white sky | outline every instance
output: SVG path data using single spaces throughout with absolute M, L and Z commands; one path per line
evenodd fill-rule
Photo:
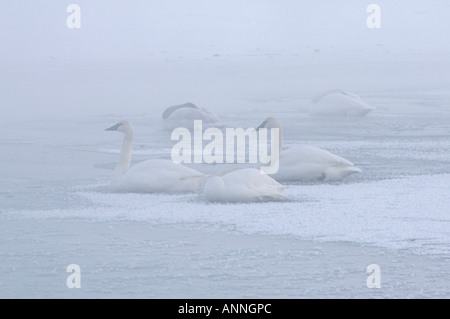
M 444 86 L 448 84 L 448 74 L 442 71 L 450 65 L 450 0 L 385 0 L 375 1 L 381 8 L 381 29 L 370 29 L 366 27 L 367 7 L 373 1 L 341 0 L 303 1 L 295 0 L 143 0 L 126 1 L 110 0 L 18 0 L 10 1 L 2 0 L 0 6 L 0 121 L 31 119 L 47 116 L 56 117 L 116 112 L 148 112 L 152 106 L 158 113 L 162 108 L 179 103 L 192 102 L 202 105 L 221 106 L 216 101 L 249 95 L 286 97 L 290 94 L 306 95 L 317 89 L 330 89 L 324 85 L 340 87 L 345 83 L 348 90 L 367 87 L 370 83 L 392 83 L 395 70 L 389 75 L 378 69 L 378 78 L 368 79 L 357 66 L 352 70 L 339 68 L 343 61 L 352 61 L 355 57 L 363 61 L 380 61 L 395 55 L 398 61 L 414 61 L 412 74 L 428 73 L 428 77 L 403 75 L 402 87 L 408 82 L 414 85 Z M 69 29 L 66 25 L 67 5 L 77 3 L 81 9 L 81 29 Z M 293 73 L 290 63 L 278 64 L 286 56 L 296 56 L 297 65 L 310 66 L 309 73 Z M 330 71 L 315 68 L 314 61 L 318 56 L 331 66 Z M 227 56 L 227 59 L 203 62 L 215 55 Z M 353 74 L 355 78 L 344 83 L 344 78 Z M 264 58 L 251 60 L 252 55 Z M 436 55 L 442 62 L 433 62 Z M 421 68 L 420 61 L 427 62 Z M 432 61 L 434 68 L 427 67 Z
M 365 49 L 373 44 L 381 44 L 388 50 L 449 51 L 450 2 L 442 0 L 375 1 L 381 8 L 382 29 L 370 30 L 365 25 L 367 15 L 366 8 L 370 1 L 339 0 L 306 1 L 288 0 L 273 1 L 267 0 L 197 0 L 141 1 L 81 0 L 77 1 L 47 0 L 31 1 L 27 0 L 1 1 L 0 8 L 0 57 L 8 59 L 13 58 L 36 59 L 48 57 L 142 57 L 156 55 L 162 51 L 187 56 L 216 53 L 241 53 L 258 49 L 269 50 L 276 53 L 299 52 L 309 47 L 325 50 L 332 47 L 342 53 L 356 49 Z M 82 29 L 76 30 L 66 28 L 66 7 L 72 3 L 80 4 Z

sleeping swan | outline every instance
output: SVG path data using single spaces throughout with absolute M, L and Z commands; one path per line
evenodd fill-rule
M 279 182 L 283 182 L 287 181 L 291 182 L 298 181 L 304 182 L 321 181 L 338 181 L 352 174 L 362 172 L 359 168 L 354 166 L 350 161 L 322 149 L 313 146 L 295 145 L 285 150 L 281 150 L 283 141 L 282 126 L 279 120 L 273 117 L 269 117 L 256 129 L 265 128 L 279 128 L 279 145 L 280 149 L 279 168 L 277 172 L 271 176 Z
M 263 173 L 258 169 L 252 168 L 245 168 L 243 169 L 238 169 L 218 175 L 208 177 L 204 187 L 204 193 L 207 200 L 211 202 L 262 202 L 269 201 L 286 200 L 287 198 L 282 195 L 282 191 L 286 188 L 267 175 Z
M 334 116 L 364 116 L 375 108 L 369 105 L 361 99 L 358 95 L 337 89 L 319 93 L 312 101 L 309 111 L 311 115 Z
M 202 124 L 204 128 L 213 127 L 220 128 L 224 126 L 220 119 L 213 113 L 209 110 L 205 108 L 198 108 L 195 104 L 191 103 L 185 103 L 185 104 L 173 106 L 166 109 L 163 113 L 162 117 L 164 122 L 163 125 L 164 130 L 172 130 L 179 127 L 183 127 L 188 129 L 192 131 L 193 127 L 194 120 L 202 120 Z
M 125 134 L 119 160 L 115 169 L 115 173 L 111 183 L 112 190 L 123 192 L 150 193 L 156 192 L 173 193 L 196 192 L 205 180 L 205 175 L 197 171 L 179 164 L 175 164 L 171 160 L 155 159 L 144 161 L 137 164 L 130 168 L 131 154 L 134 131 L 132 124 L 128 121 L 122 121 L 105 130 L 110 131 L 118 131 Z

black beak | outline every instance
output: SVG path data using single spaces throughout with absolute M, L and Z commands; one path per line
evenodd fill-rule
M 109 128 L 105 129 L 105 131 L 117 131 L 121 124 L 119 123 L 116 124 Z

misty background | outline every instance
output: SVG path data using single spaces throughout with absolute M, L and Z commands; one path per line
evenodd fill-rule
M 357 91 L 366 91 L 376 86 L 392 90 L 392 81 L 398 87 L 413 88 L 427 83 L 435 87 L 448 87 L 449 54 L 450 4 L 445 0 L 425 1 L 376 1 L 381 8 L 381 29 L 369 29 L 366 25 L 368 1 L 323 1 L 306 4 L 295 0 L 271 1 L 266 0 L 228 1 L 133 1 L 125 3 L 117 1 L 60 1 L 56 0 L 28 1 L 20 0 L 0 3 L 0 75 L 1 121 L 66 118 L 86 115 L 161 112 L 165 107 L 190 101 L 213 109 L 239 102 L 247 93 L 258 94 L 267 100 L 294 96 L 308 99 L 319 90 L 337 87 Z M 67 6 L 74 3 L 81 7 L 81 29 L 70 29 L 66 26 Z M 388 74 L 379 74 L 373 65 L 380 62 L 395 65 Z
M 155 1 L 70 0 L 8 1 L 0 1 L 0 271 L 0 298 L 46 297 L 93 298 L 125 297 L 165 298 L 278 298 L 321 297 L 390 298 L 394 297 L 443 298 L 450 296 L 450 198 L 447 193 L 450 188 L 450 2 L 446 0 L 379 1 L 343 0 L 302 1 L 294 0 L 189 0 Z M 190 102 L 214 112 L 228 127 L 255 127 L 271 115 L 282 121 L 285 147 L 304 144 L 319 147 L 350 160 L 363 171 L 339 183 L 289 184 L 283 194 L 290 200 L 283 202 L 228 204 L 208 203 L 201 192 L 183 195 L 115 193 L 108 187 L 120 154 L 123 135 L 105 129 L 126 118 L 135 126 L 131 165 L 150 159 L 169 159 L 174 143 L 163 129 L 162 112 L 169 106 Z M 337 88 L 357 95 L 375 109 L 363 117 L 315 117 L 308 114 L 311 98 L 321 91 Z M 381 266 L 382 289 L 367 289 L 367 265 L 374 263 Z M 82 270 L 82 289 L 67 289 L 67 265 L 78 264 Z M 374 2 L 381 7 L 381 29 L 368 29 L 366 8 Z M 68 29 L 66 7 L 74 3 L 81 7 L 81 29 Z M 204 174 L 214 174 L 224 168 L 208 164 L 190 164 Z

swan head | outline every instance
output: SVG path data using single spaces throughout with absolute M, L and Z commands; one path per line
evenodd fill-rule
M 117 131 L 121 132 L 125 134 L 133 133 L 134 131 L 134 129 L 131 123 L 132 122 L 126 121 L 128 120 L 123 120 L 110 127 L 104 130 L 109 131 Z
M 262 123 L 257 128 L 258 131 L 261 128 L 281 128 L 281 123 L 277 118 L 273 117 L 269 117 Z

